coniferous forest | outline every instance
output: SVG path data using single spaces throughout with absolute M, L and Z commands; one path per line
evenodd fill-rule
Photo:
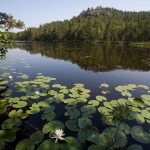
M 33 28 L 27 28 L 25 31 L 17 33 L 17 40 L 34 41 L 85 41 L 108 42 L 115 43 L 122 42 L 126 43 L 133 42 L 149 42 L 150 40 L 150 11 L 133 12 L 129 11 L 123 11 L 112 8 L 104 8 L 100 6 L 101 7 L 93 8 L 88 8 L 86 11 L 82 11 L 77 17 L 73 17 L 71 20 L 57 21 L 41 25 L 37 28 L 31 27 Z

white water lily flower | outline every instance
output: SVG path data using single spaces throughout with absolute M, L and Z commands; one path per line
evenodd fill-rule
M 55 131 L 55 135 L 52 137 L 50 138 L 56 138 L 55 143 L 57 143 L 58 139 L 63 140 L 65 140 L 62 136 L 66 135 L 64 134 L 62 129 L 58 129 Z
M 37 91 L 34 93 L 38 95 L 38 94 L 41 92 Z
M 9 79 L 12 79 L 14 77 L 10 76 L 9 75 Z

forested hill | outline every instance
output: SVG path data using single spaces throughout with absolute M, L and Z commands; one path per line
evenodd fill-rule
M 59 21 L 48 23 L 42 25 L 41 24 L 39 28 L 29 28 L 23 32 L 21 32 L 17 34 L 17 38 L 18 40 L 37 41 L 66 41 L 70 40 L 75 41 L 89 41 L 106 42 L 110 42 L 114 43 L 119 42 L 145 42 L 150 41 L 150 11 L 132 12 L 122 11 L 111 8 L 108 8 L 98 7 L 94 9 L 93 8 L 89 8 L 85 11 L 81 12 L 78 17 L 74 17 L 70 20 Z

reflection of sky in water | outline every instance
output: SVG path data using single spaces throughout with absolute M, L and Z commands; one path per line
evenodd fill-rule
M 16 60 L 16 62 L 14 65 L 12 64 L 16 69 L 17 67 L 17 72 L 20 72 L 28 74 L 31 78 L 35 78 L 36 74 L 40 72 L 47 76 L 55 77 L 59 83 L 66 85 L 70 87 L 75 83 L 84 83 L 86 87 L 92 90 L 94 94 L 99 94 L 99 85 L 102 83 L 107 83 L 111 86 L 109 87 L 114 87 L 119 85 L 130 84 L 128 83 L 137 84 L 144 84 L 149 86 L 150 84 L 150 72 L 148 72 L 124 70 L 119 69 L 114 71 L 100 72 L 95 73 L 91 71 L 84 71 L 86 70 L 80 68 L 77 64 L 72 64 L 72 62 L 50 58 L 42 56 L 39 54 L 30 54 L 30 53 L 23 50 L 17 49 L 13 49 L 15 50 L 9 50 L 6 60 L 10 61 L 11 60 Z M 25 64 L 28 64 L 32 67 L 28 68 L 24 68 Z
M 24 73 L 29 75 L 30 79 L 34 79 L 36 77 L 37 73 L 43 73 L 43 75 L 48 76 L 55 77 L 57 80 L 57 82 L 66 85 L 70 88 L 72 87 L 74 83 L 84 83 L 86 88 L 90 89 L 92 90 L 92 94 L 91 99 L 95 99 L 95 95 L 97 95 L 101 94 L 101 90 L 99 87 L 101 83 L 106 83 L 110 85 L 111 86 L 107 89 L 111 92 L 107 96 L 108 100 L 111 100 L 120 97 L 120 95 L 116 95 L 116 92 L 114 88 L 119 85 L 130 84 L 144 84 L 150 86 L 150 71 L 144 71 L 144 72 L 136 70 L 135 71 L 131 70 L 127 70 L 119 69 L 113 71 L 101 72 L 85 71 L 87 70 L 82 69 L 77 65 L 79 64 L 73 64 L 72 62 L 45 57 L 40 54 L 30 54 L 30 53 L 23 50 L 17 49 L 13 49 L 15 50 L 10 50 L 7 54 L 6 61 L 2 61 L 0 62 L 1 66 L 5 65 L 6 66 L 11 66 L 11 68 L 15 68 L 17 69 L 16 73 Z M 35 118 L 31 116 L 29 120 L 33 125 L 34 125 L 38 124 L 39 120 L 38 116 Z M 103 128 L 102 123 L 100 126 L 100 117 L 98 121 L 96 117 L 96 115 L 92 122 L 98 126 Z M 15 80 L 20 80 L 15 77 L 19 75 L 17 74 L 12 74 L 11 71 L 10 72 L 13 76 L 14 81 Z M 61 114 L 64 114 L 63 110 L 61 105 L 57 107 L 61 107 L 60 111 L 61 110 Z M 31 66 L 30 68 L 25 68 L 26 65 Z M 144 128 L 148 128 L 145 124 Z M 134 93 L 139 96 L 141 96 L 137 93 Z M 37 125 L 40 126 L 41 124 Z

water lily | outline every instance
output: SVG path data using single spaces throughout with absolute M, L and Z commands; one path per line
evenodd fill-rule
M 12 79 L 14 77 L 10 76 L 9 75 L 9 79 Z
M 36 92 L 34 93 L 38 95 L 40 92 L 38 91 L 34 91 Z
M 65 140 L 62 136 L 66 135 L 64 134 L 62 129 L 58 129 L 55 131 L 55 135 L 52 137 L 50 138 L 56 138 L 55 143 L 57 143 L 58 139 L 61 140 Z

